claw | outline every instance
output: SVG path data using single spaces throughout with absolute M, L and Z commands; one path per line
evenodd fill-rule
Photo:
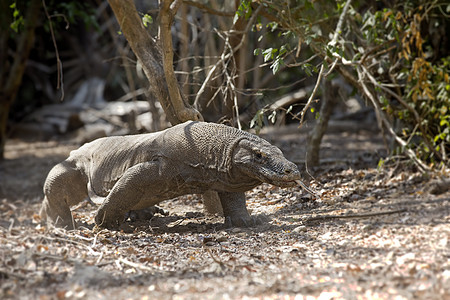
M 231 217 L 228 216 L 226 217 L 225 218 L 224 224 L 225 228 L 231 228 L 233 227 L 233 223 L 232 222 Z
M 261 215 L 255 215 L 257 216 L 241 217 L 242 216 L 233 217 L 227 216 L 224 223 L 225 227 L 229 228 L 234 227 L 255 227 L 259 225 L 261 225 L 267 222 L 268 220 L 267 216 Z
M 152 219 L 154 215 L 158 213 L 166 216 L 169 213 L 156 206 L 152 206 L 147 208 L 138 210 L 132 210 L 126 213 L 125 216 L 125 220 L 129 218 L 133 222 L 137 221 L 138 220 L 148 220 Z

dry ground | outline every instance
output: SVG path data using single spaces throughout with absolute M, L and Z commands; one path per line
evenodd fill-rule
M 6 150 L 7 160 L 0 164 L 0 298 L 35 299 L 129 299 L 239 299 L 243 298 L 288 299 L 307 297 L 323 299 L 450 299 L 450 193 L 447 184 L 443 186 L 441 177 L 449 177 L 449 171 L 428 175 L 412 172 L 412 168 L 404 169 L 402 164 L 389 163 L 379 170 L 376 164 L 384 149 L 378 133 L 365 130 L 354 132 L 334 127 L 335 131 L 326 136 L 322 148 L 323 165 L 314 171 L 315 179 L 310 184 L 321 196 L 316 200 L 298 188 L 284 189 L 263 185 L 248 193 L 248 206 L 253 214 L 265 214 L 270 220 L 266 225 L 245 229 L 225 229 L 221 218 L 204 215 L 199 197 L 194 195 L 161 203 L 161 207 L 169 212 L 169 216 L 157 215 L 151 220 L 143 222 L 129 222 L 123 231 L 92 231 L 94 210 L 88 203 L 74 210 L 75 218 L 85 225 L 74 232 L 42 227 L 37 216 L 42 195 L 40 190 L 50 168 L 65 157 L 76 145 L 70 143 L 10 141 Z M 265 136 L 283 149 L 287 157 L 302 165 L 305 137 L 294 130 L 282 130 Z

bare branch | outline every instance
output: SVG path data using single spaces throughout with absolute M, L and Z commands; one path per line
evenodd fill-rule
M 368 88 L 364 82 L 364 73 L 361 66 L 357 66 L 357 70 L 359 78 L 359 85 L 365 95 L 372 103 L 374 107 L 379 124 L 380 123 L 384 125 L 384 126 L 395 140 L 404 150 L 406 154 L 418 167 L 420 171 L 424 172 L 429 171 L 429 167 L 424 164 L 415 154 L 412 150 L 408 148 L 408 143 L 399 137 L 395 132 L 387 118 L 382 111 L 378 102 Z
M 150 84 L 151 91 L 162 105 L 168 120 L 173 125 L 189 120 L 198 120 L 202 118 L 199 112 L 192 108 L 188 103 L 184 101 L 179 89 L 173 70 L 173 62 L 172 43 L 170 31 L 171 19 L 176 11 L 178 0 L 171 8 L 170 6 L 174 1 L 164 2 L 165 13 L 161 13 L 161 21 L 165 24 L 161 28 L 162 35 L 164 38 L 165 45 L 163 44 L 164 51 L 170 46 L 169 54 L 165 53 L 161 56 L 161 52 L 156 43 L 148 33 L 144 27 L 132 0 L 108 0 L 111 7 L 131 48 L 141 63 L 145 74 Z
M 198 107 L 198 104 L 201 96 L 205 90 L 214 73 L 219 66 L 223 61 L 228 59 L 241 48 L 245 40 L 247 33 L 250 29 L 255 19 L 258 15 L 262 8 L 261 4 L 253 13 L 244 31 L 240 41 L 238 45 L 231 49 L 229 53 L 225 54 L 228 48 L 227 46 L 228 40 L 227 42 L 228 37 L 227 36 L 223 52 L 220 58 L 212 68 L 211 68 L 198 92 L 194 101 L 194 107 Z
M 183 3 L 188 5 L 196 7 L 205 12 L 212 15 L 222 16 L 229 17 L 234 16 L 235 12 L 229 12 L 219 11 L 212 8 L 208 6 L 198 2 L 194 1 L 183 0 Z
M 295 117 L 301 116 L 300 119 L 300 126 L 302 126 L 304 118 L 305 115 L 314 98 L 320 84 L 322 78 L 324 74 L 324 66 L 322 63 L 316 82 L 316 84 L 305 106 L 302 111 L 295 115 Z M 338 21 L 335 32 L 331 41 L 330 41 L 328 45 L 332 46 L 336 45 L 339 34 L 341 33 L 344 20 L 350 6 L 351 0 L 348 0 L 345 5 L 341 14 Z M 336 57 L 336 61 L 332 64 L 332 70 L 336 65 L 337 58 Z M 330 72 L 327 72 L 326 75 L 330 74 L 331 69 Z
M 160 10 L 160 35 L 163 51 L 163 66 L 171 102 L 180 121 L 183 122 L 190 120 L 203 120 L 203 118 L 199 112 L 193 108 L 189 108 L 183 99 L 173 67 L 173 50 L 171 30 L 172 21 L 181 2 L 178 0 L 164 0 Z
M 62 63 L 60 59 L 59 54 L 58 48 L 56 43 L 56 39 L 54 34 L 53 27 L 51 20 L 51 17 L 48 12 L 45 2 L 45 0 L 42 0 L 43 7 L 47 18 L 49 21 L 49 27 L 54 47 L 57 63 L 57 89 L 61 89 L 61 96 L 60 101 L 63 101 L 64 97 L 64 91 L 63 72 Z
M 411 112 L 414 118 L 419 130 L 423 136 L 426 136 L 426 133 L 422 125 L 422 121 L 419 115 L 416 110 L 403 100 L 403 98 L 389 89 L 382 85 L 377 82 L 376 80 L 370 73 L 362 64 L 361 66 L 363 71 L 365 75 L 366 76 L 367 76 L 374 86 L 378 87 L 393 97 L 398 101 L 406 108 Z M 424 141 L 427 145 L 430 150 L 440 159 L 438 160 L 443 160 L 443 158 L 439 152 L 432 146 L 428 138 L 427 140 L 425 137 Z

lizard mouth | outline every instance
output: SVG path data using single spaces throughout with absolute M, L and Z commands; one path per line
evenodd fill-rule
M 297 185 L 296 180 L 300 180 L 300 175 L 298 171 L 289 172 L 285 172 L 281 174 L 270 170 L 264 170 L 264 172 L 260 173 L 260 177 L 259 179 L 264 182 L 274 185 L 282 187 L 292 187 Z
M 281 187 L 293 187 L 297 186 L 297 184 L 296 182 L 292 180 L 293 181 L 280 181 L 274 180 L 276 181 L 269 182 L 270 184 Z

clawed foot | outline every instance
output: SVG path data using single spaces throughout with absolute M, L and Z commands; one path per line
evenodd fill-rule
M 123 217 L 119 217 L 111 214 L 107 214 L 104 210 L 100 209 L 99 209 L 96 215 L 95 220 L 96 226 L 104 228 L 113 229 L 118 229 L 123 220 Z
M 156 206 L 152 206 L 147 208 L 138 210 L 132 210 L 125 214 L 125 220 L 129 218 L 131 220 L 130 221 L 134 222 L 138 220 L 148 220 L 152 219 L 154 215 L 158 213 L 167 216 L 169 213 L 162 209 Z
M 123 222 L 129 218 L 132 222 L 139 220 L 150 220 L 157 213 L 164 215 L 168 215 L 168 213 L 162 209 L 156 206 L 151 207 L 139 210 L 133 210 L 128 212 L 123 215 L 114 215 L 110 212 L 109 214 L 100 208 L 97 213 L 95 219 L 95 223 L 100 227 L 111 229 L 116 229 L 120 227 Z
M 267 223 L 268 219 L 269 218 L 263 215 L 257 215 L 255 216 L 244 216 L 246 217 L 238 216 L 229 216 L 225 217 L 225 224 L 224 222 L 225 227 L 229 228 L 234 227 L 253 227 Z

